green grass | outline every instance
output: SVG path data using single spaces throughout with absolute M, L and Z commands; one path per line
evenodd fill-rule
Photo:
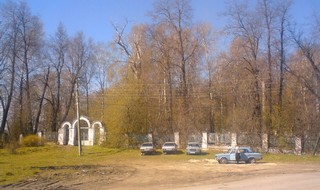
M 64 146 L 48 145 L 43 147 L 18 148 L 16 154 L 9 154 L 6 149 L 0 149 L 0 184 L 7 184 L 19 181 L 40 172 L 39 167 L 57 166 L 78 165 L 91 164 L 95 164 L 99 160 L 97 154 L 107 155 L 110 154 L 116 154 L 120 150 L 112 149 L 106 149 L 93 147 L 89 149 L 85 150 L 83 156 L 78 156 L 78 151 L 77 147 L 69 146 Z
M 320 158 L 319 156 L 307 155 L 301 155 L 283 154 L 263 154 L 263 160 L 264 162 L 283 163 L 291 163 L 310 164 L 320 164 Z
M 215 151 L 210 151 L 206 154 L 197 156 L 189 156 L 182 152 L 180 154 L 172 155 L 162 155 L 158 149 L 158 155 L 146 156 L 141 156 L 139 150 L 127 149 L 113 149 L 99 146 L 83 147 L 83 152 L 82 156 L 78 156 L 78 147 L 72 146 L 67 146 L 47 145 L 42 147 L 30 147 L 18 148 L 16 154 L 10 154 L 7 149 L 0 149 L 0 185 L 9 184 L 28 178 L 40 172 L 40 167 L 59 166 L 90 165 L 104 164 L 109 162 L 116 163 L 131 163 L 137 160 L 158 163 L 165 162 L 169 162 L 173 163 L 178 162 L 183 162 L 192 159 L 213 159 Z M 283 154 L 264 154 L 263 162 L 284 163 L 301 163 L 306 164 L 310 163 L 315 164 L 320 164 L 320 157 L 307 155 L 300 156 Z

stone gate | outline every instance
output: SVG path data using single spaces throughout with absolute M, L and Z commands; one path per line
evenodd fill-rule
M 84 121 L 85 125 L 86 126 L 80 125 L 81 139 L 81 144 L 83 145 L 90 146 L 104 143 L 106 136 L 105 129 L 102 125 L 102 123 L 98 121 L 94 122 L 91 125 L 90 120 L 85 117 L 81 116 L 79 121 Z M 62 123 L 61 127 L 58 132 L 58 144 L 63 145 L 72 145 L 77 146 L 78 144 L 78 137 L 77 120 L 76 120 L 71 124 L 72 123 L 65 121 L 67 122 Z

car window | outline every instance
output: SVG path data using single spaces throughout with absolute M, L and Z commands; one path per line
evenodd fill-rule
M 230 149 L 229 148 L 228 153 L 235 153 L 235 149 Z
M 165 146 L 175 146 L 175 144 L 173 143 L 165 143 L 164 147 Z
M 152 146 L 152 144 L 150 143 L 146 143 L 141 145 L 143 146 L 141 147 Z
M 252 150 L 250 149 L 246 149 L 247 154 L 248 153 L 252 153 Z

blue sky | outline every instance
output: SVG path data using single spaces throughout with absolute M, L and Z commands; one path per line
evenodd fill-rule
M 83 31 L 86 36 L 90 37 L 96 41 L 107 42 L 112 40 L 113 34 L 112 22 L 119 23 L 123 23 L 127 18 L 131 24 L 150 22 L 150 19 L 147 15 L 148 12 L 152 11 L 154 2 L 153 0 L 26 0 L 33 14 L 40 17 L 44 25 L 44 29 L 47 36 L 54 34 L 60 21 L 65 25 L 69 35 L 72 35 L 79 31 Z M 214 28 L 222 28 L 226 21 L 219 15 L 225 10 L 225 0 L 191 0 L 191 5 L 194 12 L 193 14 L 195 22 L 210 22 Z M 320 10 L 320 0 L 294 0 L 294 4 L 292 8 L 292 15 L 299 24 L 303 24 L 308 23 L 314 12 Z M 250 0 L 247 2 L 251 3 L 256 2 L 255 0 Z M 0 2 L 4 2 L 6 0 L 0 0 Z

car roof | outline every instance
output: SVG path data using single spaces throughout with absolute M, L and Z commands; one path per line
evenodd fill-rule
M 177 144 L 174 142 L 166 142 L 162 145 L 171 144 Z
M 141 143 L 144 144 L 154 144 L 151 142 L 143 142 L 145 143 Z

